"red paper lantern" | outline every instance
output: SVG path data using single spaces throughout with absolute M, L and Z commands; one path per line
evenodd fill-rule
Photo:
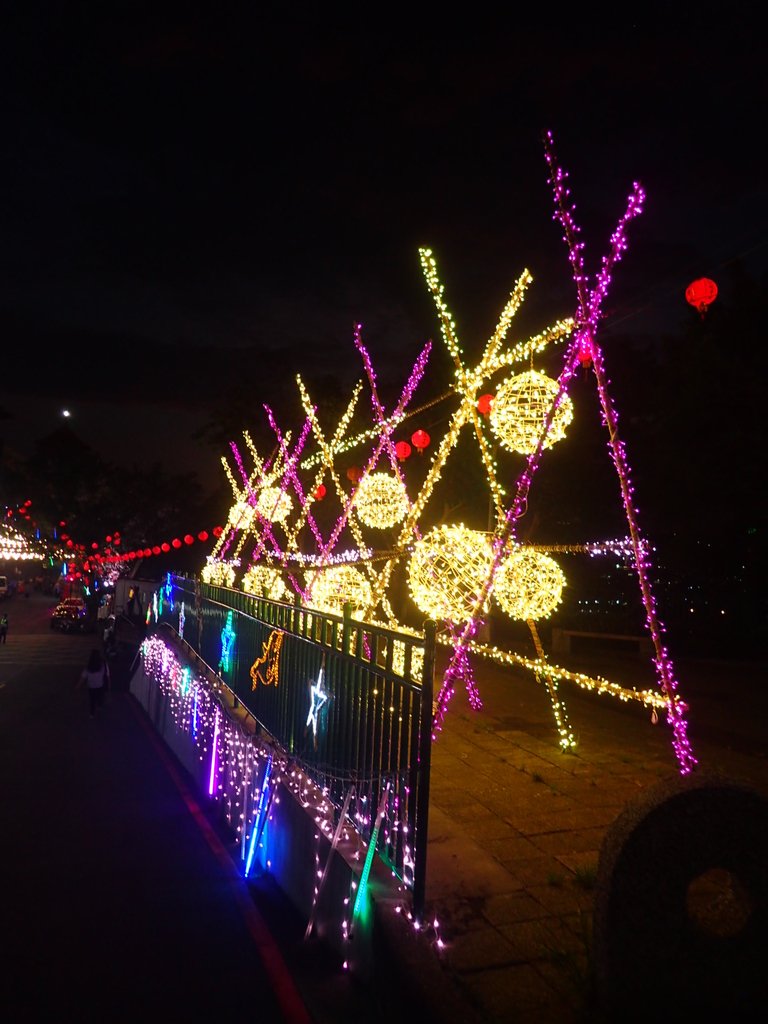
M 420 455 L 425 448 L 430 444 L 430 436 L 426 431 L 419 429 L 412 435 L 411 440 Z
M 347 477 L 351 482 L 356 484 L 361 478 L 363 474 L 362 470 L 359 467 L 353 466 L 347 469 L 346 473 Z
M 182 541 L 178 538 L 174 538 L 171 543 L 172 543 L 172 546 L 176 549 L 180 548 L 182 545 Z
M 163 542 L 160 546 L 162 552 L 167 553 L 170 551 L 170 546 L 167 542 Z
M 327 492 L 325 485 L 319 484 L 313 493 L 313 495 L 316 500 L 322 500 L 325 496 Z
M 478 399 L 477 406 L 478 411 L 484 416 L 488 415 L 490 411 L 493 399 L 493 395 L 489 394 L 484 394 Z
M 685 294 L 686 301 L 698 311 L 703 319 L 706 313 L 708 306 L 716 299 L 718 292 L 717 284 L 709 278 L 699 278 L 691 283 L 687 288 Z
M 202 542 L 206 542 L 204 541 L 208 540 L 208 536 L 209 536 L 207 531 L 203 530 L 198 533 L 198 539 Z
M 403 461 L 409 457 L 412 451 L 410 444 L 406 441 L 399 441 L 395 446 L 395 452 L 398 460 Z
M 186 534 L 184 537 L 184 542 L 188 545 L 192 545 L 194 542 L 194 537 L 190 534 Z

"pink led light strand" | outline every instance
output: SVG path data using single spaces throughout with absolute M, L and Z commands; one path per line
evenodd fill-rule
M 431 347 L 429 342 L 419 356 L 410 375 L 394 413 L 392 417 L 401 415 L 411 400 L 414 391 L 423 376 L 424 371 Z M 353 489 L 333 530 L 328 542 L 321 552 L 322 558 L 326 558 L 333 550 L 340 535 L 348 520 L 354 499 L 354 489 Z M 384 436 L 380 436 L 366 464 L 363 475 L 367 475 L 375 466 L 386 443 L 387 435 L 385 430 Z M 359 329 L 360 325 L 356 325 L 356 344 L 359 337 Z
M 625 213 L 611 237 L 610 255 L 604 258 L 595 289 L 587 295 L 581 252 L 584 246 L 577 241 L 579 231 L 567 202 L 566 175 L 556 166 L 551 133 L 545 133 L 545 150 L 555 197 L 556 215 L 562 225 L 576 284 L 579 303 L 577 321 L 578 354 L 587 352 L 592 359 L 604 421 L 609 433 L 609 448 L 619 480 L 646 620 L 656 655 L 654 662 L 661 689 L 667 699 L 668 719 L 673 731 L 673 745 L 681 774 L 688 775 L 697 763 L 687 733 L 687 724 L 684 716 L 685 706 L 678 696 L 671 662 L 661 640 L 664 630 L 657 616 L 649 576 L 650 562 L 647 555 L 647 546 L 642 539 L 632 498 L 633 491 L 623 443 L 618 436 L 618 417 L 608 393 L 602 351 L 594 340 L 601 304 L 608 290 L 612 268 L 620 259 L 627 246 L 626 229 L 627 223 L 641 212 L 644 194 L 636 182 Z

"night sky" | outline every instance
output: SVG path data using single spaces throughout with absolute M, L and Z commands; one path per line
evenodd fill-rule
M 401 386 L 428 337 L 442 345 L 435 307 L 425 288 L 418 247 L 432 248 L 461 342 L 470 355 L 479 355 L 515 282 L 525 268 L 534 275 L 522 322 L 531 332 L 575 312 L 575 291 L 561 228 L 556 221 L 541 133 L 552 131 L 559 163 L 568 174 L 588 272 L 595 275 L 635 180 L 647 192 L 644 213 L 629 226 L 629 248 L 617 269 L 601 329 L 648 339 L 675 332 L 690 313 L 683 294 L 690 281 L 703 275 L 724 282 L 728 266 L 741 260 L 757 275 L 766 270 L 765 168 L 757 143 L 767 104 L 762 45 L 747 18 L 734 25 L 706 5 L 663 24 L 642 17 L 627 25 L 531 26 L 464 10 L 453 24 L 380 9 L 362 19 L 274 13 L 265 5 L 43 4 L 30 1 L 5 18 L 2 34 L 0 212 L 3 436 L 21 450 L 59 424 L 61 408 L 72 408 L 72 428 L 106 457 L 127 464 L 149 458 L 219 480 L 221 453 L 191 440 L 195 429 L 215 413 L 233 380 L 252 379 L 254 417 L 272 400 L 274 372 L 335 375 L 345 386 L 363 375 L 352 328 L 359 321 L 376 368 Z M 303 419 L 297 396 L 293 425 Z M 607 360 L 622 358 L 606 344 Z

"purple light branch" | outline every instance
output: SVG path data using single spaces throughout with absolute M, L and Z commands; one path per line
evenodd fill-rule
M 392 437 L 394 426 L 387 424 L 386 417 L 377 392 L 376 377 L 369 354 L 361 339 L 361 324 L 355 324 L 355 344 L 362 357 L 371 390 L 372 403 L 377 422 L 382 429 L 381 435 L 392 468 L 398 481 L 405 486 L 404 477 L 400 467 Z M 398 404 L 391 418 L 400 417 L 410 402 L 414 392 L 424 373 L 427 360 L 431 352 L 432 342 L 428 341 L 414 367 Z M 416 526 L 413 533 L 420 539 L 420 532 Z M 409 512 L 414 507 L 408 497 Z
M 428 342 L 416 362 L 393 415 L 400 415 L 411 400 L 414 392 L 423 375 L 426 364 L 431 348 L 431 342 Z M 354 487 L 335 525 L 328 542 L 321 552 L 322 557 L 326 557 L 334 548 L 343 529 L 347 522 L 354 500 Z M 388 428 L 380 437 L 370 456 L 363 472 L 365 477 L 376 465 L 382 451 L 387 443 L 392 428 Z M 366 369 L 372 371 L 372 367 L 366 351 L 359 340 L 359 333 L 360 325 L 358 324 L 355 331 L 355 342 L 367 362 Z
M 664 629 L 657 616 L 650 581 L 650 561 L 647 554 L 648 546 L 642 538 L 634 505 L 630 471 L 623 443 L 618 436 L 618 416 L 609 395 L 602 352 L 595 340 L 601 305 L 608 291 L 613 268 L 620 260 L 627 247 L 626 228 L 630 220 L 642 212 L 644 194 L 638 183 L 634 183 L 625 213 L 611 237 L 611 248 L 608 256 L 604 257 L 595 288 L 587 294 L 581 253 L 583 246 L 578 241 L 579 229 L 566 202 L 569 192 L 565 186 L 566 175 L 556 165 L 550 132 L 545 135 L 545 152 L 550 169 L 557 214 L 561 222 L 577 289 L 579 304 L 577 319 L 578 356 L 587 353 L 592 360 L 601 404 L 603 419 L 609 433 L 609 448 L 619 480 L 646 620 L 656 654 L 654 662 L 662 691 L 668 702 L 668 719 L 673 729 L 673 745 L 681 773 L 687 775 L 697 763 L 687 736 L 687 724 L 684 717 L 685 705 L 677 697 L 677 685 L 670 660 L 661 640 Z
M 286 466 L 286 479 L 291 482 L 296 493 L 316 541 L 320 548 L 323 544 L 322 536 L 313 515 L 302 485 L 296 472 L 297 457 Z M 267 407 L 268 418 L 280 445 L 284 445 L 281 432 L 274 418 L 272 411 Z M 311 426 L 311 420 L 309 416 L 305 419 L 305 426 L 302 432 L 301 444 L 303 448 L 308 433 Z
M 280 560 L 281 566 L 285 564 L 285 556 L 275 536 L 271 521 L 264 516 L 256 506 L 255 511 L 262 528 L 261 535 L 256 537 L 256 548 L 252 557 L 253 562 L 258 561 L 258 554 L 263 553 L 269 558 L 275 556 Z M 286 473 L 290 467 L 294 465 L 302 450 L 308 433 L 310 424 L 308 417 L 291 455 L 287 456 L 287 441 L 281 437 L 279 444 L 279 450 L 283 455 L 286 467 L 283 471 L 280 492 L 274 505 L 277 509 L 281 497 L 286 490 Z M 304 595 L 304 589 L 295 576 L 289 572 L 289 577 L 297 592 Z M 273 551 L 269 553 L 263 539 L 265 534 L 273 546 Z M 265 405 L 268 416 L 272 417 L 271 410 Z

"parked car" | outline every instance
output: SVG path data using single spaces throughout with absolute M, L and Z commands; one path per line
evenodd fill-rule
M 78 632 L 82 633 L 91 632 L 95 629 L 95 624 L 84 599 L 71 597 L 63 600 L 53 610 L 50 622 L 50 628 L 64 632 Z

